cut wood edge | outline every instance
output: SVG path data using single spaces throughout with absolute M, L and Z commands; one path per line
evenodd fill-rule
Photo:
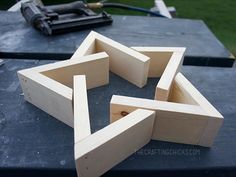
M 121 96 L 113 96 L 111 101 L 110 108 L 110 117 L 111 121 L 115 121 L 121 119 L 123 114 L 128 114 L 137 109 L 146 109 L 156 111 L 156 115 L 153 129 L 152 138 L 154 140 L 158 140 L 170 142 L 198 145 L 198 143 L 205 125 L 207 121 L 207 114 L 197 105 L 189 105 L 152 100 L 144 99 L 140 98 L 136 98 Z
M 112 46 L 118 50 L 126 53 L 131 56 L 135 57 L 138 60 L 144 62 L 146 62 L 150 60 L 150 58 L 130 48 L 109 38 L 102 35 L 98 33 L 94 32 L 93 32 L 96 36 L 97 41 L 98 39 L 98 46 L 100 41 L 101 42 L 108 44 L 106 45 L 108 45 Z
M 82 59 L 79 57 L 82 57 L 86 55 L 90 55 L 91 54 L 96 53 L 96 32 L 92 31 L 91 31 L 83 41 L 81 44 L 74 53 L 71 57 L 70 60 Z
M 156 111 L 156 119 L 154 124 L 153 135 L 152 139 L 180 143 L 191 144 L 203 146 L 208 147 L 212 146 L 214 140 L 222 123 L 222 118 L 211 117 L 201 106 L 161 101 L 151 100 L 147 99 L 122 96 L 113 95 L 110 104 L 110 122 L 114 122 L 122 118 L 123 116 L 128 114 L 137 109 L 146 109 Z M 185 129 L 180 128 L 183 121 Z M 176 129 L 177 124 L 180 129 Z M 182 133 L 186 131 L 188 133 Z M 193 137 L 191 139 L 191 133 Z M 175 129 L 177 130 L 170 130 Z M 171 119 L 171 121 L 168 120 Z
M 197 100 L 194 100 L 190 93 L 187 91 L 186 90 L 181 84 L 176 81 L 176 79 L 175 79 L 170 90 L 168 101 L 169 102 L 173 102 L 185 104 L 196 105 L 200 105 L 195 101 Z
M 154 2 L 159 11 L 160 14 L 163 15 L 168 18 L 171 19 L 172 17 L 170 13 L 163 0 L 155 0 Z
M 154 120 L 155 116 L 155 112 L 151 111 L 138 109 L 120 120 L 113 123 L 98 131 L 86 138 L 81 141 L 77 142 L 74 147 L 76 168 L 78 176 L 83 177 L 91 176 L 90 177 L 100 176 L 138 150 L 149 142 L 151 138 Z
M 90 121 L 89 116 L 89 112 L 87 96 L 86 79 L 85 75 L 76 75 L 78 76 L 74 76 L 73 81 L 74 81 L 73 94 L 73 98 L 74 118 L 74 142 L 76 143 L 80 141 L 90 135 L 91 135 Z
M 25 88 L 24 90 L 24 85 L 26 85 L 28 81 L 29 80 L 30 80 L 38 84 L 39 85 L 41 85 L 46 88 L 54 92 L 64 96 L 65 98 L 73 100 L 72 99 L 72 89 L 50 78 L 46 76 L 41 74 L 42 73 L 35 72 L 28 69 L 24 70 L 21 70 L 17 72 L 18 76 L 23 92 L 27 90 Z M 28 94 L 24 95 L 25 96 Z
M 166 101 L 168 100 L 171 87 L 176 74 L 178 73 L 182 64 L 184 56 L 184 52 L 174 52 L 170 59 L 170 60 L 167 65 L 156 87 L 155 95 L 155 99 L 158 100 L 162 101 Z M 160 92 L 161 93 L 160 95 L 158 91 L 161 90 L 166 92 Z
M 119 43 L 100 34 L 93 31 L 91 31 L 71 58 L 71 60 L 74 60 L 79 58 L 84 55 L 91 54 L 96 52 L 100 52 L 104 51 L 108 53 L 110 61 L 110 70 L 124 79 L 141 88 L 146 84 L 148 76 L 148 72 L 150 60 L 149 57 L 146 56 L 138 52 Z
M 196 103 L 202 107 L 202 109 L 206 111 L 209 116 L 223 118 L 223 117 L 213 105 L 200 93 L 182 73 L 178 73 L 175 78 L 175 82 L 177 82 L 181 87 L 182 85 L 182 89 L 189 93 L 193 99 L 194 99 Z
M 27 70 L 29 71 L 19 72 L 18 71 L 18 75 L 19 79 L 24 95 L 25 100 L 31 103 L 55 118 L 72 127 L 73 127 L 73 123 L 72 102 L 72 90 L 69 88 L 43 75 L 39 73 L 34 72 Z M 54 103 L 56 102 L 57 104 Z
M 67 67 L 63 67 L 55 69 L 42 72 L 40 72 L 48 77 L 49 77 L 70 87 L 71 88 L 73 88 L 73 75 L 86 75 L 87 87 L 89 89 L 94 88 L 105 85 L 109 83 L 109 59 L 107 54 L 103 53 L 103 55 L 98 56 L 91 58 L 90 57 L 95 55 L 91 55 L 87 56 L 88 60 L 76 60 L 78 63 L 74 64 L 75 61 L 74 62 L 73 60 L 71 65 Z
M 154 77 L 154 78 L 162 76 L 166 68 L 166 67 L 170 61 L 171 60 L 175 60 L 176 58 L 179 59 L 177 56 L 173 56 L 173 54 L 177 55 L 178 54 L 183 55 L 183 58 L 186 48 L 184 47 L 130 47 L 133 49 L 149 57 L 150 59 L 150 64 L 148 77 Z M 180 63 L 176 62 L 178 66 L 182 64 L 182 61 L 178 62 Z M 180 58 L 181 60 L 181 57 Z
M 74 65 L 89 63 L 98 61 L 101 65 L 101 70 L 104 72 L 102 81 L 98 83 L 96 82 L 92 85 L 87 85 L 88 89 L 89 89 L 105 85 L 109 83 L 109 62 L 108 55 L 104 52 L 100 52 L 102 53 L 99 53 L 82 57 L 82 60 L 74 60 L 76 61 L 67 60 L 59 62 L 52 63 L 44 65 L 31 68 L 25 69 L 18 71 L 18 75 L 22 75 L 25 77 L 30 78 L 34 80 L 38 80 L 38 83 L 43 85 L 48 88 L 57 92 L 60 92 L 64 90 L 70 90 L 70 95 L 69 97 L 72 101 L 72 88 L 69 87 L 55 80 L 49 76 L 48 76 L 47 72 L 55 71 L 55 70 L 63 68 L 70 67 Z M 88 70 L 88 72 L 94 72 L 94 70 Z M 98 67 L 97 63 L 94 67 L 98 68 Z M 92 84 L 92 80 L 88 82 Z M 72 77 L 72 83 L 73 81 L 73 74 Z M 85 74 L 86 76 L 85 72 L 80 74 Z M 44 83 L 44 79 L 46 80 Z M 58 85 L 60 85 L 59 89 Z
M 203 116 L 207 116 L 207 115 L 204 110 L 203 110 L 197 105 L 190 105 L 177 103 L 169 102 L 140 98 L 124 96 L 117 95 L 113 95 L 110 102 L 110 123 L 114 122 L 120 119 L 126 115 L 127 115 L 137 109 L 146 109 L 154 111 L 158 110 L 165 111 L 170 111 L 178 113 L 195 114 L 197 114 Z
M 149 59 L 150 58 L 136 51 L 131 48 L 127 47 L 124 45 L 109 38 L 98 33 L 94 31 L 91 31 L 78 48 L 75 52 L 70 59 L 72 60 L 75 59 L 81 59 L 80 57 L 87 55 L 87 52 L 90 51 L 88 54 L 93 54 L 97 49 L 96 45 L 99 45 L 99 42 L 103 42 L 107 44 L 108 45 L 115 47 L 118 50 L 127 53 L 128 55 L 136 57 L 138 61 L 139 60 L 145 62 L 147 62 Z M 93 50 L 89 50 L 92 43 L 93 44 L 96 46 L 93 46 Z M 100 41 L 97 41 L 95 40 L 99 40 Z M 95 41 L 95 43 L 93 42 Z
M 145 52 L 185 52 L 186 48 L 187 47 L 164 47 L 148 46 L 132 46 L 131 48 L 137 51 L 142 53 Z
M 166 101 L 168 100 L 171 87 L 175 76 L 177 72 L 179 72 L 181 66 L 183 62 L 184 55 L 186 48 L 182 47 L 131 47 L 141 53 L 150 57 L 150 65 L 148 75 L 150 77 L 160 77 L 160 79 L 156 87 L 155 95 L 154 100 Z
M 176 76 L 175 81 L 181 88 L 184 92 L 188 93 L 195 102 L 206 112 L 209 117 L 207 125 L 205 127 L 204 131 L 200 140 L 199 139 L 199 143 L 200 145 L 209 147 L 213 145 L 213 142 L 219 130 L 223 123 L 223 117 L 220 113 L 204 96 L 192 85 L 190 81 L 189 81 L 180 73 L 179 72 Z
M 59 120 L 63 122 L 72 127 L 74 126 L 73 110 L 72 106 L 73 82 L 73 76 L 79 74 L 84 74 L 89 77 L 86 81 L 93 84 L 87 84 L 87 89 L 109 84 L 109 62 L 108 55 L 103 52 L 103 53 L 85 56 L 82 61 L 80 60 L 73 61 L 69 60 L 61 62 L 50 64 L 45 65 L 32 68 L 21 70 L 17 72 L 22 89 L 24 94 L 25 100 L 31 103 L 49 114 Z M 48 68 L 50 72 L 62 68 L 67 68 L 67 72 L 72 72 L 71 76 L 72 83 L 72 87 L 68 87 L 68 86 L 52 78 L 47 76 L 47 74 L 41 72 L 46 72 Z M 70 67 L 74 67 L 72 66 L 77 65 L 84 70 L 82 71 L 84 72 L 75 70 L 76 72 L 70 70 Z M 93 64 L 93 68 L 91 68 L 91 64 Z M 86 75 L 91 73 L 92 71 L 92 75 Z M 63 71 L 61 75 L 65 74 Z M 60 77 L 55 74 L 56 76 Z
M 80 60 L 70 60 L 70 59 L 62 61 L 58 61 L 56 62 L 43 65 L 34 67 L 33 68 L 23 69 L 26 70 L 32 70 L 36 72 L 42 73 L 51 70 L 53 70 L 64 67 L 68 67 L 72 65 L 83 63 L 84 63 L 96 60 L 105 59 L 109 58 L 109 57 L 106 52 L 99 52 L 94 54 L 83 56 L 80 57 Z

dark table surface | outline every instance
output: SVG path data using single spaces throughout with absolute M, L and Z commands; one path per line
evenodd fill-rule
M 0 66 L 0 176 L 76 176 L 73 154 L 73 130 L 24 100 L 16 73 L 19 70 L 51 62 L 47 60 L 4 60 L 5 64 Z M 187 176 L 208 175 L 217 176 L 228 175 L 235 176 L 236 164 L 236 96 L 235 92 L 236 84 L 236 73 L 235 68 L 219 68 L 184 66 L 183 73 L 222 114 L 225 118 L 224 124 L 217 137 L 213 148 L 208 148 L 157 141 L 153 141 L 105 174 L 109 176 L 142 176 L 146 175 L 175 176 Z M 95 29 L 96 31 L 103 34 L 128 46 L 187 46 L 187 56 L 184 64 L 232 66 L 233 59 L 229 59 L 230 55 L 229 51 L 219 42 L 202 21 L 197 20 L 175 19 L 171 20 L 167 19 L 157 18 L 122 16 L 114 16 L 114 25 Z M 5 12 L 0 12 L 0 57 L 5 58 L 13 57 L 18 58 L 62 59 L 69 58 L 89 32 L 89 30 L 50 37 L 45 37 L 25 24 L 19 13 Z M 155 86 L 159 79 L 149 79 L 147 86 L 143 89 L 139 89 L 111 73 L 109 85 L 89 90 L 88 94 L 92 131 L 95 132 L 108 124 L 109 116 L 109 102 L 112 94 L 124 95 L 148 98 L 153 98 Z
M 19 84 L 16 72 L 22 69 L 48 63 L 53 61 L 41 60 L 5 60 L 5 64 L 0 67 L 0 176 L 76 176 L 73 154 L 73 129 L 57 120 L 24 100 L 21 88 Z M 152 176 L 204 176 L 208 175 L 217 176 L 236 176 L 236 95 L 235 91 L 236 87 L 236 68 L 199 67 L 193 66 L 182 66 L 183 73 L 193 84 L 224 116 L 224 123 L 218 135 L 212 148 L 205 148 L 197 146 L 179 144 L 157 141 L 152 141 L 136 153 L 132 155 L 109 171 L 105 176 L 143 176 L 147 175 Z M 89 90 L 88 94 L 90 114 L 92 131 L 94 132 L 102 128 L 108 124 L 109 116 L 109 102 L 112 94 L 124 95 L 148 98 L 153 98 L 156 83 L 159 79 L 149 79 L 147 85 L 142 89 L 136 87 L 126 81 L 111 73 L 109 85 Z
M 113 15 L 114 20 L 113 25 L 92 29 L 123 44 L 129 46 L 152 46 L 175 47 L 187 47 L 186 56 L 183 64 L 207 66 L 232 66 L 234 60 L 231 54 L 206 26 L 204 22 L 200 20 L 178 19 L 171 19 L 152 17 L 130 16 L 119 16 Z M 27 25 L 19 12 L 12 12 L 0 11 L 0 58 L 21 58 L 25 59 L 29 58 L 34 59 L 55 59 L 53 60 L 68 59 L 78 47 L 89 32 L 91 30 L 87 30 L 60 35 L 48 37 L 41 34 Z

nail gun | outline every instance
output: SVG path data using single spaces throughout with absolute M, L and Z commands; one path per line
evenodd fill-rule
M 90 3 L 86 4 L 82 1 L 76 1 L 71 3 L 65 4 L 46 6 L 39 5 L 32 1 L 21 3 L 21 12 L 26 21 L 36 29 L 41 31 L 43 34 L 50 35 L 78 30 L 95 27 L 103 25 L 107 25 L 111 24 L 113 20 L 112 21 L 111 15 L 103 11 L 99 14 L 95 13 L 92 9 L 102 8 L 100 3 Z

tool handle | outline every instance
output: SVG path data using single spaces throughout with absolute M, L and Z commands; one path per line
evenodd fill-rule
M 21 12 L 26 21 L 33 26 L 36 24 L 34 24 L 37 19 L 42 18 L 43 18 L 43 14 L 42 16 L 41 12 L 34 3 L 28 2 L 26 3 L 22 3 L 21 6 Z
M 77 1 L 73 2 L 64 4 L 55 5 L 45 6 L 46 9 L 50 10 L 59 14 L 62 14 L 75 13 L 79 15 L 85 14 L 86 15 L 93 15 L 95 14 L 91 12 L 83 2 L 84 1 Z

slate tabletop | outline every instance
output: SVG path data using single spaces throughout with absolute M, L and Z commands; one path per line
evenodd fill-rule
M 53 62 L 48 60 L 10 60 L 4 60 L 4 64 L 0 66 L 0 176 L 76 176 L 75 166 L 73 156 L 73 129 L 57 120 L 24 100 L 17 76 L 17 71 L 22 69 Z M 236 84 L 236 68 L 201 67 L 193 66 L 182 66 L 182 72 L 201 93 L 221 112 L 224 117 L 224 123 L 218 135 L 212 148 L 205 148 L 197 146 L 172 143 L 157 141 L 152 141 L 144 147 L 116 166 L 109 171 L 104 176 L 180 176 L 235 176 L 236 164 L 236 96 L 235 92 Z M 109 115 L 109 102 L 113 94 L 122 95 L 133 96 L 153 99 L 156 84 L 159 79 L 149 79 L 147 85 L 142 89 L 136 87 L 112 73 L 110 73 L 110 84 L 108 85 L 89 90 L 88 95 L 90 117 L 92 133 L 108 125 Z
M 175 19 L 169 19 L 149 17 L 129 16 L 114 16 L 113 25 L 94 29 L 96 31 L 128 46 L 167 46 L 187 47 L 184 64 L 197 65 L 202 66 L 182 66 L 182 72 L 192 83 L 224 116 L 224 123 L 218 135 L 212 148 L 205 148 L 197 146 L 156 141 L 152 141 L 108 172 L 103 176 L 214 176 L 236 176 L 236 96 L 235 92 L 236 86 L 236 68 L 224 68 L 232 66 L 233 60 L 230 53 L 213 34 L 201 20 Z M 4 64 L 0 65 L 0 176 L 58 176 L 76 176 L 73 154 L 73 130 L 66 125 L 24 100 L 22 92 L 17 76 L 17 71 L 23 69 L 69 58 L 91 30 L 87 30 L 50 37 L 44 36 L 28 26 L 18 12 L 0 11 L 0 58 L 9 58 L 4 60 Z M 92 133 L 108 125 L 109 115 L 109 102 L 113 94 L 139 97 L 152 99 L 158 79 L 149 79 L 147 84 L 142 90 L 136 87 L 110 72 L 110 85 L 88 90 L 88 98 Z M 219 67 L 205 67 L 207 66 L 221 66 Z
M 81 31 L 60 35 L 52 36 L 51 37 L 45 36 L 32 28 L 27 24 L 19 12 L 12 12 L 0 11 L 0 58 L 44 59 L 55 59 L 53 60 L 69 59 L 90 31 L 90 30 L 94 30 L 127 46 L 151 46 L 174 47 L 187 47 L 186 56 L 184 62 L 184 64 L 190 65 L 231 67 L 234 60 L 231 54 L 209 29 L 202 20 L 178 19 L 177 18 L 171 19 L 154 17 L 136 16 L 124 16 L 112 15 L 113 21 L 114 21 L 112 25 Z

